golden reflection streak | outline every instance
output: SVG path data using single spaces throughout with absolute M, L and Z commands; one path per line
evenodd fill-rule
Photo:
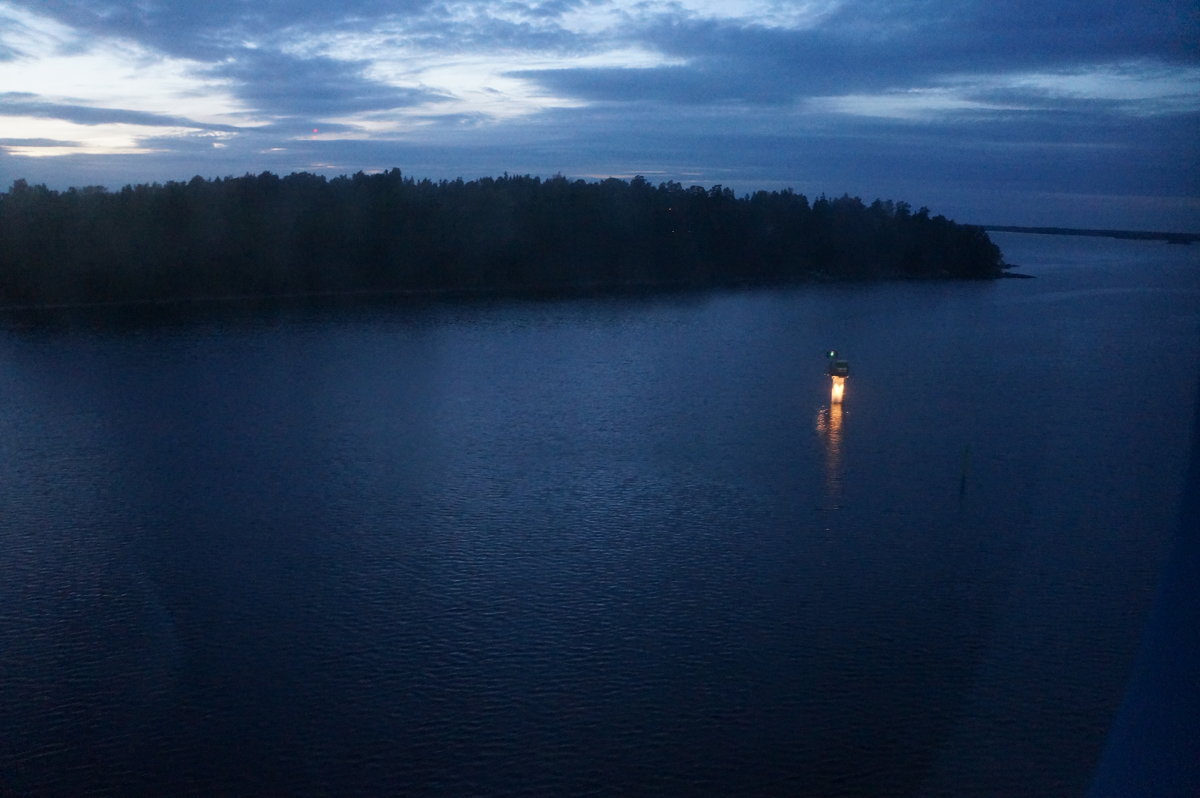
M 824 442 L 825 448 L 825 482 L 827 509 L 838 509 L 841 491 L 843 409 L 841 403 L 833 403 L 829 407 L 820 409 L 817 416 L 816 427 Z

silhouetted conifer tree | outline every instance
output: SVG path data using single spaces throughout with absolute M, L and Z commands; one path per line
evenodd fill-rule
M 341 291 L 506 291 L 613 288 L 661 285 L 702 285 L 870 277 L 997 277 L 1004 267 L 999 250 L 980 228 L 957 224 L 924 208 L 914 214 L 907 203 L 877 200 L 868 206 L 856 197 L 808 199 L 789 190 L 737 197 L 730 189 L 610 178 L 599 182 L 511 175 L 468 181 L 416 181 L 397 170 L 333 178 L 299 172 L 282 178 L 272 174 L 125 187 L 116 193 L 95 186 L 59 192 L 18 180 L 0 198 L 0 304 L 33 304 Z

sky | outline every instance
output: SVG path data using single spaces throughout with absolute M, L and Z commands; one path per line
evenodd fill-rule
M 967 223 L 1200 231 L 1200 2 L 1186 0 L 545 0 L 0 0 L 0 192 L 20 178 L 54 187 L 108 186 L 301 170 L 331 176 L 398 168 L 415 178 L 466 179 L 505 173 L 592 179 L 613 177 L 727 186 L 740 193 L 788 188 L 807 194 L 902 200 Z

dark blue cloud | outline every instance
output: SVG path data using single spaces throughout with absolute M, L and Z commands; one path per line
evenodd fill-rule
M 713 21 L 689 22 L 663 19 L 638 34 L 663 53 L 686 61 L 704 75 L 718 77 L 718 96 L 725 97 L 720 85 L 743 85 L 748 96 L 804 95 L 875 90 L 926 84 L 947 75 L 1077 68 L 1097 63 L 1138 60 L 1200 64 L 1200 14 L 1179 0 L 1150 4 L 1101 2 L 1095 3 L 906 2 L 900 1 L 848 3 L 818 27 L 800 31 L 729 25 Z
M 974 2 L 965 16 L 970 29 L 979 33 L 982 40 L 992 40 L 1018 58 L 1031 54 L 1048 62 L 1151 57 L 1181 63 L 1196 63 L 1200 58 L 1200 15 L 1193 0 L 1156 0 L 1152 2 L 1127 2 L 1116 0 L 1059 0 L 1050 3 L 1037 0 L 1012 0 L 1004 3 Z
M 883 43 L 898 53 L 903 46 L 911 49 L 910 55 L 920 62 L 930 53 L 954 53 L 960 69 L 968 64 L 972 56 L 987 59 L 1003 56 L 1017 66 L 1065 64 L 1148 57 L 1196 63 L 1200 19 L 1191 0 L 1161 0 L 1140 3 L 1121 0 L 962 0 L 958 2 L 866 0 L 844 5 L 827 22 L 827 27 L 861 39 Z
M 210 69 L 213 76 L 232 80 L 232 91 L 251 107 L 273 116 L 320 120 L 327 117 L 410 106 L 440 99 L 442 95 L 424 90 L 399 88 L 371 80 L 364 76 L 366 62 L 351 62 L 321 57 L 302 58 L 268 50 L 241 49 L 236 55 Z
M 791 103 L 796 93 L 796 86 L 784 80 L 746 80 L 740 69 L 721 70 L 714 64 L 630 69 L 620 68 L 588 68 L 515 71 L 508 74 L 531 80 L 558 94 L 587 100 L 617 102 L 651 102 L 663 105 L 697 105 L 732 101 L 767 104 Z
M 767 28 L 733 21 L 695 20 L 664 13 L 607 36 L 614 41 L 641 44 L 687 64 L 654 71 L 624 74 L 616 70 L 543 72 L 535 78 L 551 89 L 587 99 L 650 99 L 671 104 L 703 101 L 706 87 L 713 100 L 779 104 L 795 97 L 880 90 L 930 82 L 948 74 L 1002 70 L 1063 69 L 1092 63 L 1144 58 L 1177 63 L 1200 63 L 1200 18 L 1192 0 L 1161 0 L 1152 4 L 1106 0 L 960 0 L 861 0 L 844 4 L 816 28 L 800 31 Z M 267 81 L 313 80 L 315 107 L 353 109 L 354 101 L 337 102 L 339 79 L 345 81 L 345 95 L 367 108 L 411 104 L 409 99 L 365 83 L 353 65 L 338 67 L 328 59 L 307 70 L 302 59 L 264 54 L 272 42 L 288 31 L 370 30 L 381 21 L 402 32 L 404 44 L 447 53 L 517 47 L 531 52 L 585 50 L 598 44 L 593 37 L 570 34 L 551 24 L 557 14 L 584 5 L 583 0 L 554 0 L 539 4 L 495 3 L 495 11 L 520 11 L 519 17 L 479 13 L 466 22 L 432 0 L 348 0 L 339 4 L 309 0 L 208 0 L 191 4 L 158 0 L 15 0 L 32 11 L 52 14 L 63 22 L 100 33 L 133 38 L 162 52 L 216 61 L 234 59 L 231 65 L 217 67 L 237 78 L 247 99 L 269 101 L 277 114 L 288 102 L 304 103 L 304 95 Z M 243 48 L 245 40 L 266 40 L 263 51 Z M 299 105 L 288 114 L 307 115 L 314 111 Z
M 8 0 L 12 5 L 23 7 L 36 14 L 49 16 L 66 25 L 96 34 L 132 39 L 171 55 L 201 59 L 218 58 L 231 49 L 240 47 L 242 38 L 272 37 L 288 26 L 302 23 L 317 29 L 327 29 L 346 24 L 358 24 L 387 15 L 415 14 L 429 7 L 432 0 L 340 0 L 336 3 L 316 0 L 161 0 Z
M 1146 8 L 1137 4 L 1098 3 L 1096 15 L 1085 13 L 1093 4 L 1068 3 L 1048 11 L 1055 3 L 863 3 L 849 4 L 817 28 L 796 30 L 737 25 L 710 20 L 657 19 L 630 35 L 682 64 L 643 69 L 588 68 L 514 72 L 558 93 L 589 100 L 615 102 L 652 101 L 670 105 L 734 101 L 752 104 L 788 104 L 805 97 L 872 92 L 938 85 L 951 76 L 1028 71 L 1082 69 L 1094 64 L 1139 60 L 1200 63 L 1200 58 L 1176 26 L 1181 4 L 1166 3 Z M 1193 12 L 1190 28 L 1198 29 Z
M 56 103 L 43 101 L 35 94 L 17 92 L 0 93 L 0 106 L 8 112 L 25 116 L 59 119 L 83 125 L 114 124 L 118 123 L 148 126 L 189 127 L 215 131 L 233 132 L 239 128 L 229 125 L 196 122 L 186 117 L 124 109 Z

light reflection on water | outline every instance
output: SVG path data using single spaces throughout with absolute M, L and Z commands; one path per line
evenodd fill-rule
M 825 453 L 824 474 L 825 509 L 840 509 L 842 489 L 843 452 L 842 447 L 843 407 L 840 402 L 819 409 L 816 420 L 816 428 L 822 439 Z

